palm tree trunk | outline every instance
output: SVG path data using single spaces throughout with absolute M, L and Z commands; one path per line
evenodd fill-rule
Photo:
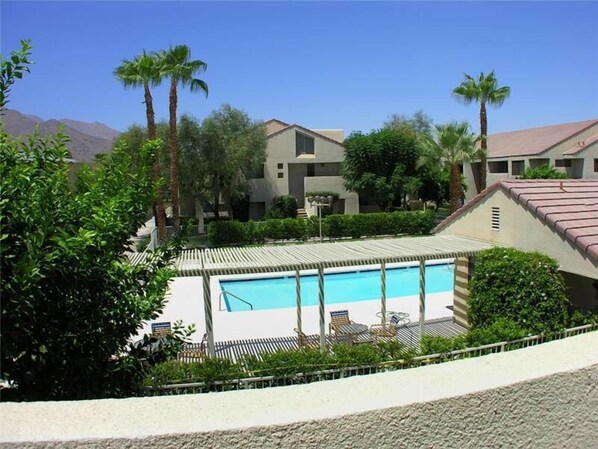
M 177 233 L 180 229 L 179 204 L 178 193 L 178 188 L 177 165 L 178 161 L 177 152 L 178 147 L 177 138 L 177 81 L 175 77 L 171 78 L 171 83 L 169 95 L 169 135 L 170 157 L 170 187 L 171 191 L 173 222 L 174 232 Z
M 166 219 L 163 196 L 161 188 L 156 192 L 156 198 L 153 205 L 154 218 L 155 222 L 154 223 L 158 228 L 158 233 L 159 241 L 162 242 L 166 236 Z M 155 115 L 153 107 L 153 99 L 150 90 L 149 85 L 146 83 L 144 87 L 148 133 L 148 138 L 151 140 L 156 138 L 156 134 Z M 152 165 L 152 177 L 155 182 L 159 180 L 161 175 L 161 171 L 159 159 L 159 154 L 156 154 L 155 159 Z
M 450 183 L 449 187 L 450 207 L 450 212 L 452 213 L 456 211 L 460 207 L 461 203 L 461 175 L 460 170 L 458 164 L 452 164 L 450 168 Z
M 480 168 L 480 189 L 477 193 L 485 189 L 487 184 L 487 120 L 486 107 L 484 102 L 481 102 L 480 107 L 480 121 L 481 143 L 481 151 L 482 149 Z

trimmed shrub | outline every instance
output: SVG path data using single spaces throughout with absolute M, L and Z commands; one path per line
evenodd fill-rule
M 246 230 L 244 224 L 235 220 L 230 221 L 217 221 L 211 222 L 208 226 L 208 240 L 211 246 L 222 246 L 236 244 L 246 244 Z
M 326 218 L 326 222 L 328 227 L 327 235 L 332 238 L 337 238 L 344 237 L 349 233 L 351 226 L 352 216 L 348 215 L 335 214 L 330 216 Z
M 322 220 L 322 232 L 324 237 L 339 238 L 347 237 L 356 238 L 364 236 L 391 235 L 416 235 L 429 234 L 434 225 L 434 217 L 431 211 L 422 212 L 398 211 L 397 212 L 348 215 L 339 214 L 331 215 Z M 308 220 L 287 218 L 283 219 L 272 219 L 257 223 L 253 222 L 241 223 L 235 220 L 211 222 L 208 226 L 208 241 L 211 246 L 237 245 L 263 243 L 265 239 L 276 240 L 303 240 L 319 236 L 319 219 L 313 215 Z
M 288 195 L 284 195 L 282 196 L 277 196 L 273 198 L 273 202 L 271 207 L 268 211 L 265 216 L 266 219 L 297 218 L 297 201 L 295 197 Z
M 473 327 L 488 327 L 501 318 L 506 318 L 515 323 L 528 332 L 537 333 L 557 330 L 565 327 L 568 321 L 568 311 L 569 301 L 566 295 L 564 281 L 558 270 L 558 263 L 548 256 L 535 252 L 525 252 L 508 248 L 494 248 L 480 253 L 476 256 L 474 272 L 470 285 L 469 320 Z
M 209 383 L 217 381 L 225 381 L 240 378 L 247 377 L 239 365 L 227 359 L 214 358 L 208 357 L 200 362 L 186 363 L 175 361 L 168 361 L 154 366 L 145 380 L 145 385 L 150 385 L 154 386 L 190 382 L 202 382 Z
M 528 335 L 528 332 L 515 322 L 506 318 L 500 318 L 487 327 L 481 327 L 473 328 L 464 336 L 468 346 L 471 347 L 481 346 L 504 341 L 510 341 L 522 338 Z
M 264 234 L 265 238 L 270 239 L 278 240 L 285 239 L 284 230 L 283 219 L 272 219 L 264 222 L 263 224 Z
M 245 242 L 249 244 L 257 244 L 264 243 L 265 239 L 264 229 L 264 225 L 261 223 L 257 223 L 251 220 L 245 224 Z
M 420 353 L 423 355 L 434 354 L 445 354 L 454 350 L 463 349 L 467 346 L 464 336 L 460 336 L 452 338 L 439 336 L 423 335 L 421 339 Z

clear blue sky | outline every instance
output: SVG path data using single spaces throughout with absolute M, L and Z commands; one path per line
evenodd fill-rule
M 18 47 L 19 38 L 33 39 L 35 64 L 30 75 L 14 86 L 9 107 L 42 117 L 99 121 L 120 130 L 145 120 L 142 90 L 125 91 L 111 73 L 123 58 L 131 58 L 143 49 L 156 50 L 183 43 L 190 46 L 193 57 L 208 62 L 208 70 L 202 77 L 209 85 L 210 97 L 181 92 L 178 110 L 202 118 L 225 102 L 245 110 L 253 118 L 266 120 L 273 117 L 312 128 L 338 128 L 367 131 L 379 127 L 392 112 L 410 114 L 421 108 L 438 123 L 466 119 L 478 130 L 478 106 L 457 104 L 450 91 L 461 82 L 464 73 L 474 74 L 494 69 L 500 84 L 511 86 L 512 95 L 502 108 L 489 110 L 490 133 L 598 117 L 598 34 L 596 30 L 598 3 L 548 2 L 509 3 L 437 2 L 416 3 L 390 2 L 223 2 L 41 2 L 1 0 L 1 47 L 3 55 Z M 168 118 L 167 89 L 165 84 L 155 91 L 157 118 Z

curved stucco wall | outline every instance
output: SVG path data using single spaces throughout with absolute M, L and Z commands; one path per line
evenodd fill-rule
M 250 447 L 341 447 L 362 448 L 385 447 L 436 447 L 475 448 L 486 447 L 581 448 L 596 447 L 598 439 L 598 332 L 588 334 L 517 351 L 408 370 L 306 385 L 259 390 L 198 395 L 54 403 L 0 404 L 0 447 L 91 447 L 95 448 L 144 447 L 180 448 L 185 447 L 245 448 Z

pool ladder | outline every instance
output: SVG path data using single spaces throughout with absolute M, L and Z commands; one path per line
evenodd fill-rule
M 229 292 L 222 290 L 219 296 L 219 311 L 225 310 L 222 307 L 222 298 L 224 294 L 230 295 L 231 296 L 235 298 L 248 305 L 249 305 L 251 311 L 252 310 L 254 309 L 252 304 L 251 303 L 236 295 L 230 292 Z

